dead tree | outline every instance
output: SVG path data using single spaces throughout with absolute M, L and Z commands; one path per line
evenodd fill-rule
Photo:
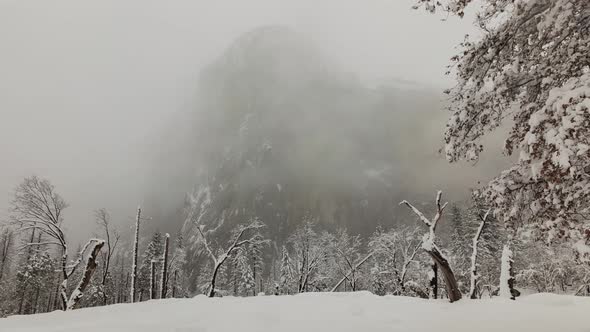
M 446 289 L 450 302 L 454 302 L 460 300 L 462 296 L 459 290 L 457 282 L 449 263 L 435 243 L 435 233 L 436 227 L 448 203 L 441 204 L 442 191 L 438 191 L 436 197 L 436 207 L 437 211 L 434 217 L 430 220 L 421 212 L 415 207 L 405 200 L 400 203 L 400 205 L 405 205 L 413 211 L 425 225 L 429 228 L 429 232 L 424 235 L 424 239 L 422 243 L 422 247 L 434 261 L 441 272 L 445 281 Z
M 341 284 L 345 281 L 357 270 L 370 258 L 374 255 L 371 253 L 357 263 L 353 265 L 349 265 L 350 269 L 351 269 L 346 275 L 342 277 L 338 283 L 331 289 L 331 292 L 335 292 Z M 353 286 L 353 291 L 355 290 Z M 349 262 L 348 259 L 347 262 Z
M 168 260 L 169 244 L 169 240 L 170 236 L 167 232 L 165 235 L 165 241 L 163 255 L 161 260 L 163 265 L 162 268 L 160 282 L 160 293 L 161 291 L 160 297 L 161 299 L 165 299 L 167 295 L 168 271 Z
M 2 280 L 4 273 L 9 262 L 9 256 L 11 255 L 11 251 L 13 239 L 13 234 L 11 230 L 7 228 L 2 234 L 2 238 L 0 244 L 0 280 Z
M 130 303 L 134 303 L 136 298 L 135 297 L 137 282 L 137 270 L 138 250 L 139 234 L 139 230 L 141 218 L 141 207 L 138 207 L 137 211 L 135 227 L 134 241 L 132 259 L 131 283 L 130 296 Z
M 116 230 L 111 228 L 111 219 L 109 214 L 104 208 L 96 211 L 95 214 L 97 223 L 103 231 L 106 241 L 106 247 L 107 251 L 102 253 L 102 259 L 103 269 L 102 273 L 101 284 L 103 288 L 103 305 L 107 305 L 108 296 L 106 290 L 106 283 L 110 272 L 109 271 L 111 259 L 115 251 L 120 238 L 120 234 Z
M 15 197 L 12 203 L 12 218 L 13 224 L 19 226 L 19 232 L 25 232 L 30 230 L 39 232 L 39 235 L 43 235 L 47 240 L 34 242 L 34 240 L 25 245 L 31 247 L 57 246 L 61 254 L 61 267 L 62 281 L 60 285 L 60 298 L 62 309 L 67 311 L 70 307 L 68 303 L 70 300 L 67 294 L 69 279 L 77 269 L 81 262 L 84 254 L 91 245 L 99 251 L 102 246 L 96 245 L 103 240 L 92 239 L 88 242 L 79 253 L 78 258 L 71 266 L 68 266 L 68 247 L 62 227 L 62 218 L 61 214 L 67 205 L 61 196 L 55 192 L 54 186 L 47 180 L 32 176 L 25 179 L 17 188 L 15 192 Z M 71 294 L 77 296 L 82 294 Z
M 103 240 L 94 239 L 89 241 L 89 245 L 92 242 L 90 252 L 87 257 L 84 272 L 81 280 L 76 288 L 72 293 L 67 302 L 66 310 L 74 309 L 79 302 L 83 295 L 84 291 L 89 284 L 91 280 L 93 274 L 97 266 L 97 258 L 101 250 L 105 243 L 106 242 Z
M 477 299 L 477 294 L 476 294 L 478 274 L 477 273 L 477 264 L 478 246 L 481 235 L 486 223 L 488 216 L 491 211 L 489 208 L 482 217 L 478 212 L 478 217 L 480 220 L 480 224 L 472 241 L 472 250 L 471 261 L 470 276 L 471 274 L 470 283 L 470 288 L 469 295 L 470 299 Z
M 430 291 L 429 298 L 432 299 L 437 299 L 438 297 L 438 266 L 437 264 L 434 260 L 431 266 L 431 270 L 429 276 L 429 281 Z
M 157 260 L 151 260 L 150 271 L 150 299 L 156 299 L 156 295 L 157 291 L 156 286 L 156 268 Z
M 505 244 L 503 248 L 501 260 L 501 272 L 500 279 L 499 296 L 504 298 L 508 298 L 513 300 L 520 295 L 520 292 L 514 288 L 513 259 L 513 253 L 508 244 Z
M 202 239 L 206 251 L 213 263 L 213 270 L 207 294 L 208 297 L 215 297 L 215 284 L 218 272 L 225 261 L 239 248 L 246 245 L 261 245 L 267 242 L 267 240 L 262 239 L 261 235 L 256 231 L 266 226 L 258 220 L 254 220 L 245 225 L 239 225 L 234 231 L 228 248 L 224 250 L 220 250 L 220 254 L 215 254 L 211 248 L 210 244 L 201 227 L 196 227 Z M 249 237 L 245 238 L 249 233 L 253 233 Z

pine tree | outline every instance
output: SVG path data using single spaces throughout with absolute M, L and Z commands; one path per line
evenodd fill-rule
M 471 238 L 474 231 L 473 228 L 473 220 L 469 219 L 462 209 L 455 204 L 451 206 L 450 215 L 451 234 L 449 247 L 450 251 L 449 256 L 458 282 L 462 292 L 466 292 L 469 284 L 469 258 L 471 255 Z
M 287 249 L 284 245 L 282 248 L 281 256 L 280 275 L 279 286 L 279 290 L 281 294 L 290 294 L 291 290 L 290 286 L 292 285 L 293 277 L 292 263 Z
M 142 264 L 140 268 L 137 282 L 138 290 L 142 295 L 142 299 L 149 299 L 151 291 L 150 287 L 151 273 L 151 267 L 152 261 L 159 261 L 162 255 L 163 247 L 163 235 L 157 230 L 153 235 L 142 257 Z M 156 264 L 155 278 L 158 279 L 159 273 L 158 273 L 160 264 Z M 153 280 L 155 283 L 157 280 Z
M 20 298 L 24 300 L 19 303 L 18 314 L 35 313 L 39 304 L 40 293 L 46 291 L 46 287 L 54 277 L 54 271 L 56 267 L 55 262 L 47 252 L 34 251 L 30 258 L 26 260 L 16 273 L 16 288 Z
M 255 285 L 252 291 L 253 295 L 257 295 L 262 289 L 262 277 L 264 266 L 264 257 L 263 246 L 267 243 L 258 244 L 260 243 L 255 243 L 247 247 L 248 255 L 250 259 L 252 272 L 255 283 Z M 260 234 L 260 231 L 257 231 L 258 235 L 256 236 L 262 237 L 262 234 Z
M 182 233 L 179 232 L 175 240 L 175 247 L 173 255 L 171 261 L 169 283 L 171 283 L 171 292 L 169 295 L 172 297 L 185 297 L 187 294 L 185 273 L 184 271 L 186 263 L 186 251 L 184 245 L 184 239 Z
M 236 260 L 236 266 L 238 275 L 240 276 L 239 281 L 238 293 L 243 296 L 255 295 L 256 280 L 255 280 L 252 267 L 248 261 L 247 253 L 243 250 L 239 250 L 237 253 L 235 260 Z

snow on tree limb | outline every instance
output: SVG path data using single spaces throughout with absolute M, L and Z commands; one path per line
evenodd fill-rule
M 405 205 L 411 209 L 419 218 L 420 220 L 426 224 L 426 226 L 430 227 L 431 225 L 431 223 L 429 219 L 420 211 L 406 200 L 404 200 L 400 202 L 400 205 Z
M 246 239 L 242 239 L 248 232 L 266 227 L 263 223 L 257 219 L 253 219 L 247 224 L 238 226 L 233 232 L 232 239 L 230 240 L 230 244 L 227 249 L 223 250 L 220 255 L 215 255 L 210 247 L 209 243 L 201 227 L 197 226 L 198 233 L 201 235 L 203 245 L 204 245 L 214 265 L 207 296 L 214 297 L 216 293 L 215 285 L 218 272 L 222 265 L 235 250 L 247 244 L 260 244 L 267 243 L 267 240 L 263 239 L 259 233 L 255 233 L 251 235 Z
M 453 57 L 449 72 L 456 74 L 458 84 L 448 91 L 451 98 L 449 109 L 451 114 L 445 135 L 445 153 L 449 161 L 467 160 L 476 161 L 483 150 L 482 138 L 509 121 L 512 128 L 506 136 L 504 150 L 506 154 L 518 157 L 512 166 L 501 173 L 477 193 L 493 206 L 493 215 L 516 227 L 530 222 L 546 235 L 547 240 L 564 239 L 573 244 L 583 239 L 585 246 L 590 244 L 590 169 L 590 30 L 590 2 L 586 0 L 483 0 L 475 19 L 482 33 L 482 38 L 473 41 L 466 38 L 459 53 Z M 476 4 L 469 0 L 416 0 L 417 6 L 433 12 L 439 9 L 462 17 L 466 8 Z
M 373 257 L 374 253 L 369 253 L 367 256 L 353 266 L 351 266 L 351 271 L 343 277 L 340 280 L 336 285 L 332 287 L 331 292 L 335 292 L 338 288 L 350 275 L 355 270 L 356 270 L 362 266 L 369 258 Z
M 478 277 L 477 270 L 477 264 L 478 246 L 481 235 L 484 228 L 489 215 L 492 209 L 488 209 L 483 216 L 477 214 L 480 219 L 480 224 L 473 238 L 472 243 L 471 267 L 470 270 L 470 285 L 469 296 L 472 300 L 476 298 L 476 285 Z
M 91 239 L 83 248 L 92 248 L 86 259 L 85 267 L 83 275 L 80 281 L 75 289 L 70 296 L 67 302 L 66 310 L 71 310 L 75 308 L 75 307 L 83 296 L 86 288 L 89 284 L 92 276 L 97 266 L 96 260 L 97 262 L 98 255 L 105 243 L 105 240 L 95 239 Z
M 422 243 L 422 247 L 431 257 L 436 264 L 442 271 L 446 286 L 447 293 L 451 302 L 460 300 L 462 296 L 458 288 L 458 284 L 448 261 L 444 256 L 436 245 L 435 238 L 436 240 L 435 230 L 438 222 L 442 216 L 442 214 L 448 203 L 441 205 L 442 191 L 438 191 L 436 197 L 435 202 L 437 210 L 435 215 L 432 220 L 428 220 L 424 215 L 424 214 L 408 202 L 404 200 L 399 204 L 403 204 L 407 206 L 429 227 L 429 232 L 424 235 Z

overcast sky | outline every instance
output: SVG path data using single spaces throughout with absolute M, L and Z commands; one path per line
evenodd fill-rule
M 240 34 L 262 25 L 277 24 L 288 25 L 309 36 L 327 56 L 344 70 L 369 81 L 395 77 L 443 87 L 453 83 L 443 73 L 456 44 L 473 29 L 471 21 L 452 18 L 443 23 L 440 16 L 411 10 L 412 0 L 165 0 L 0 0 L 0 211 L 6 211 L 13 189 L 23 177 L 33 174 L 49 178 L 71 206 L 64 215 L 73 232 L 90 232 L 88 226 L 95 208 L 108 207 L 116 219 L 129 218 L 142 199 L 149 167 L 150 141 L 162 130 L 171 114 L 191 109 L 200 68 L 215 58 Z

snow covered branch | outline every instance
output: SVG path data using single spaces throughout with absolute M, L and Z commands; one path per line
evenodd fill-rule
M 469 298 L 473 299 L 477 298 L 476 293 L 476 289 L 478 276 L 477 271 L 477 264 L 478 246 L 481 235 L 484 228 L 489 215 L 492 209 L 488 209 L 483 216 L 477 214 L 480 219 L 480 224 L 473 238 L 472 243 L 471 267 L 470 270 L 470 283 Z
M 245 225 L 239 225 L 234 231 L 230 244 L 227 249 L 221 251 L 221 254 L 215 255 L 210 247 L 207 239 L 205 236 L 201 227 L 197 227 L 198 232 L 201 236 L 203 244 L 209 255 L 214 265 L 208 292 L 207 294 L 210 298 L 215 296 L 215 286 L 216 280 L 219 270 L 223 264 L 232 254 L 237 249 L 246 245 L 261 245 L 268 242 L 264 239 L 263 239 L 259 232 L 254 232 L 266 226 L 263 223 L 257 219 L 255 219 Z M 252 231 L 253 233 L 246 239 L 242 238 Z
M 421 212 L 411 204 L 405 200 L 400 203 L 410 208 L 429 228 L 429 232 L 424 235 L 421 247 L 428 253 L 436 264 L 441 270 L 445 280 L 447 293 L 451 302 L 460 300 L 462 296 L 459 290 L 457 282 L 452 270 L 448 261 L 441 252 L 436 245 L 436 239 L 435 232 L 437 224 L 441 218 L 443 212 L 447 205 L 447 202 L 441 205 L 442 191 L 438 191 L 436 197 L 435 202 L 437 210 L 435 216 L 430 220 Z

